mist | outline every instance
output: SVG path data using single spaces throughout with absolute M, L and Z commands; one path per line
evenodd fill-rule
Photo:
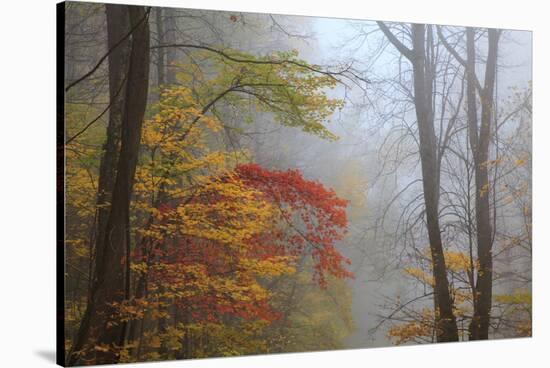
M 136 315 L 125 316 L 124 352 L 108 352 L 108 337 L 87 331 L 81 324 L 90 309 L 86 294 L 103 286 L 92 281 L 103 268 L 97 262 L 100 211 L 115 207 L 114 197 L 103 204 L 97 195 L 108 150 L 112 111 L 88 122 L 123 96 L 113 89 L 113 64 L 102 63 L 93 75 L 75 84 L 109 49 L 105 5 L 68 2 L 66 9 L 65 48 L 66 115 L 67 195 L 67 238 L 66 317 L 69 363 L 131 361 L 370 347 L 531 336 L 531 120 L 532 36 L 530 32 L 449 26 L 182 9 L 146 8 L 148 70 L 143 125 L 128 208 L 128 249 L 112 256 L 129 269 L 118 276 L 127 293 L 119 302 Z M 245 176 L 243 167 L 273 179 L 286 175 L 314 187 L 345 202 L 345 229 L 325 220 L 325 214 L 303 221 L 307 208 L 330 206 L 310 197 L 280 203 L 283 189 L 265 207 L 280 207 L 279 220 L 265 220 L 254 244 L 243 240 L 249 255 L 265 252 L 276 232 L 278 245 L 276 271 L 255 274 L 253 284 L 240 287 L 257 290 L 266 300 L 246 294 L 242 300 L 258 300 L 245 310 L 231 310 L 223 299 L 201 299 L 211 283 L 199 290 L 170 289 L 178 278 L 153 265 L 182 259 L 182 265 L 190 265 L 189 254 L 212 248 L 223 241 L 187 224 L 198 217 L 236 238 L 237 230 L 201 215 L 218 207 L 219 202 L 195 203 L 197 197 L 211 198 L 213 190 L 230 199 L 237 189 L 221 187 L 236 175 L 244 183 L 257 183 L 246 199 L 257 201 L 258 192 L 272 187 L 254 182 L 258 176 Z M 194 134 L 197 119 L 209 132 L 196 132 L 197 146 L 181 146 L 182 139 L 162 138 L 152 146 L 159 133 L 186 128 Z M 263 219 L 262 204 L 253 202 L 243 217 L 233 218 L 238 209 L 214 215 L 236 225 L 252 215 Z M 162 109 L 181 96 L 185 109 L 178 107 L 179 121 L 158 131 L 154 124 L 168 124 Z M 177 156 L 187 160 L 164 184 L 146 179 L 177 165 Z M 305 237 L 307 245 L 292 250 L 294 236 L 278 234 L 291 228 Z M 74 353 L 88 345 L 84 335 L 107 356 Z M 138 290 L 147 271 L 154 300 Z M 157 317 L 139 310 L 142 298 L 160 311 Z M 199 261 L 202 268 L 227 271 L 213 260 Z M 199 303 L 216 310 L 204 317 L 193 308 Z M 288 89 L 260 89 L 274 78 Z M 147 238 L 155 239 L 151 258 L 144 261 Z M 241 94 L 224 93 L 212 100 L 225 84 Z M 132 326 L 148 333 L 138 340 Z M 191 213 L 193 204 L 206 206 L 200 211 Z M 315 244 L 316 235 L 331 242 Z M 240 203 L 242 196 L 228 202 Z

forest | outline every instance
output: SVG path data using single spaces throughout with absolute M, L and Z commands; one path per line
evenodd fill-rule
M 516 30 L 402 23 L 77 2 L 58 3 L 64 68 L 58 149 L 58 188 L 65 228 L 57 250 L 63 254 L 63 302 L 59 311 L 63 365 L 74 366 L 481 340 L 531 336 L 532 176 L 531 32 Z

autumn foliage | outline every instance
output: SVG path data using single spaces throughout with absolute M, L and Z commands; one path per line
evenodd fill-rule
M 342 256 L 335 248 L 336 242 L 342 239 L 345 234 L 347 224 L 346 211 L 347 201 L 337 197 L 334 191 L 326 189 L 320 182 L 306 181 L 297 170 L 279 171 L 272 171 L 266 170 L 255 164 L 238 165 L 235 172 L 244 183 L 262 192 L 262 198 L 276 208 L 276 221 L 280 226 L 266 234 L 260 234 L 263 244 L 272 244 L 269 248 L 294 256 L 300 256 L 305 252 L 310 253 L 315 261 L 315 277 L 321 286 L 326 286 L 325 273 L 340 278 L 352 277 L 351 273 L 345 269 L 345 265 L 351 264 L 350 260 Z
M 147 276 L 154 295 L 173 305 L 192 317 L 193 321 L 218 322 L 229 315 L 249 320 L 259 319 L 270 321 L 277 319 L 278 313 L 269 306 L 269 292 L 262 281 L 293 273 L 298 260 L 311 256 L 314 261 L 314 277 L 321 287 L 326 287 L 326 274 L 339 278 L 347 278 L 353 275 L 344 267 L 351 262 L 335 250 L 335 243 L 344 236 L 347 224 L 345 211 L 346 201 L 338 198 L 335 193 L 317 182 L 305 180 L 297 170 L 269 171 L 255 164 L 245 164 L 202 188 L 199 194 L 184 202 L 166 203 L 159 205 L 158 224 L 152 228 L 159 232 L 170 227 L 176 231 L 161 239 L 158 234 L 155 248 L 143 248 L 149 255 L 138 251 L 133 255 L 137 265 L 142 259 L 149 263 Z
M 65 216 L 58 229 L 59 254 L 64 261 L 59 265 L 58 328 L 59 364 L 72 366 L 310 351 L 356 347 L 477 340 L 505 337 L 531 336 L 532 179 L 532 87 L 519 77 L 517 89 L 501 78 L 498 66 L 507 64 L 499 44 L 517 39 L 496 29 L 417 24 L 342 21 L 341 29 L 327 40 L 309 31 L 320 25 L 315 20 L 280 15 L 214 12 L 201 10 L 70 2 L 58 5 L 64 64 L 58 107 L 58 213 Z M 530 50 L 529 36 L 519 37 L 524 51 Z M 333 37 L 345 39 L 340 48 L 331 46 Z
M 321 293 L 337 280 L 343 280 L 353 277 L 347 267 L 351 262 L 337 250 L 338 243 L 346 236 L 348 222 L 346 211 L 348 203 L 318 181 L 307 180 L 298 170 L 269 170 L 249 161 L 244 150 L 215 149 L 211 141 L 223 131 L 223 122 L 216 117 L 204 113 L 193 89 L 181 85 L 161 89 L 159 102 L 152 108 L 153 113 L 143 124 L 140 161 L 136 173 L 132 206 L 132 223 L 134 230 L 134 245 L 128 255 L 132 282 L 129 299 L 115 304 L 107 325 L 130 324 L 125 345 L 93 346 L 93 350 L 114 351 L 120 361 L 153 360 L 162 357 L 228 355 L 246 352 L 267 351 L 266 341 L 280 333 L 281 327 L 269 330 L 275 323 L 290 329 L 292 324 L 282 289 L 307 275 Z M 313 119 L 314 112 L 303 112 L 304 130 L 318 130 L 319 135 L 329 135 Z M 236 342 L 233 333 L 248 330 L 248 339 Z M 303 124 L 287 114 L 281 116 L 285 124 Z M 215 348 L 200 342 L 205 338 L 216 341 Z M 86 170 L 76 165 L 82 178 L 86 177 Z M 84 195 L 94 193 L 87 187 L 81 186 Z M 78 199 L 83 206 L 94 197 Z M 218 89 L 223 80 L 210 81 Z M 303 93 L 312 94 L 308 87 Z M 332 110 L 330 105 L 321 109 Z

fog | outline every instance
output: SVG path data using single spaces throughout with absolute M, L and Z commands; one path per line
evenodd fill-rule
M 378 85 L 366 85 L 366 89 L 340 85 L 331 95 L 346 99 L 346 106 L 332 118 L 327 127 L 339 137 L 338 142 L 324 142 L 292 129 L 282 128 L 279 133 L 286 138 L 262 145 L 260 150 L 261 162 L 283 168 L 300 168 L 308 177 L 328 184 L 351 201 L 350 234 L 339 248 L 351 259 L 355 279 L 349 283 L 353 293 L 353 316 L 355 331 L 346 338 L 346 348 L 389 346 L 391 342 L 386 335 L 387 330 L 380 323 L 382 317 L 388 314 L 387 303 L 398 296 L 406 297 L 409 288 L 415 288 L 401 271 L 403 253 L 407 251 L 390 223 L 380 230 L 380 222 L 389 201 L 413 180 L 421 177 L 418 165 L 402 165 L 394 170 L 384 170 L 385 158 L 381 155 L 389 130 L 386 119 L 395 100 L 404 98 L 396 91 L 384 91 L 389 94 L 372 102 L 378 94 Z M 384 79 L 396 72 L 395 60 L 397 53 L 386 41 L 374 21 L 352 21 L 344 19 L 291 17 L 279 16 L 287 24 L 294 25 L 293 33 L 310 35 L 305 40 L 290 38 L 284 40 L 300 51 L 300 56 L 311 63 L 323 65 L 342 65 L 351 61 L 372 80 L 382 84 Z M 515 91 L 527 89 L 532 78 L 531 71 L 531 33 L 527 31 L 505 31 L 499 50 L 499 63 L 496 93 L 497 101 L 506 101 Z M 352 196 L 341 178 L 355 174 L 357 183 Z M 414 111 L 408 110 L 403 116 L 414 125 Z M 399 203 L 394 203 L 391 210 L 398 214 L 401 209 Z M 281 159 L 281 149 L 285 151 L 286 159 Z M 397 153 L 394 160 L 401 159 Z M 365 31 L 369 35 L 361 36 Z M 513 127 L 507 133 L 514 132 Z M 530 272 L 528 268 L 521 272 Z
M 328 98 L 342 101 L 322 125 L 338 139 L 326 139 L 299 124 L 282 124 L 275 108 L 268 112 L 254 104 L 254 94 L 246 100 L 223 100 L 209 113 L 224 124 L 221 136 L 207 140 L 210 148 L 236 151 L 236 164 L 252 162 L 267 170 L 297 170 L 306 180 L 318 182 L 346 201 L 347 231 L 334 247 L 352 262 L 345 267 L 354 275 L 319 291 L 323 296 L 312 309 L 329 314 L 323 320 L 350 325 L 340 337 L 340 327 L 322 327 L 331 344 L 287 346 L 279 351 L 377 347 L 404 344 L 483 339 L 475 334 L 475 318 L 489 319 L 488 338 L 530 336 L 531 244 L 531 125 L 532 35 L 528 31 L 473 29 L 471 33 L 461 26 L 426 26 L 422 32 L 424 65 L 416 64 L 418 27 L 409 24 L 356 20 L 178 9 L 168 9 L 159 17 L 150 16 L 152 58 L 146 116 L 154 116 L 162 70 L 158 65 L 161 47 L 165 47 L 166 68 L 178 71 L 171 81 L 176 86 L 205 83 L 217 79 L 210 57 L 213 49 L 223 53 L 220 64 L 232 65 L 230 56 L 279 63 L 277 52 L 296 52 L 296 60 L 309 66 L 313 75 L 328 75 L 337 82 L 319 92 Z M 67 19 L 66 82 L 76 80 L 107 50 L 101 25 L 105 23 L 103 8 L 88 5 L 83 11 L 70 10 Z M 84 102 L 92 112 L 105 105 L 107 67 L 100 67 L 96 81 L 80 85 L 78 91 L 67 95 L 67 105 L 75 106 Z M 450 294 L 455 336 L 439 324 L 443 297 L 434 297 L 443 279 Z M 425 129 L 419 122 L 421 108 L 428 109 L 433 151 L 426 150 Z M 489 292 L 490 314 L 478 312 L 485 291 L 479 280 L 491 273 Z M 437 238 L 440 237 L 447 271 L 437 279 Z M 98 147 L 105 133 L 98 133 L 86 143 Z M 427 89 L 429 104 L 418 102 L 421 88 Z M 483 239 L 490 239 L 489 262 L 483 252 Z M 66 125 L 70 136 L 85 124 Z M 495 58 L 490 58 L 495 33 L 498 45 Z M 203 79 L 191 75 L 190 65 L 196 65 Z M 486 139 L 486 159 L 477 143 Z M 302 281 L 304 301 L 311 285 Z M 434 191 L 435 213 L 427 204 Z M 493 82 L 490 77 L 492 60 L 496 60 Z M 97 154 L 91 176 L 99 169 Z M 132 217 L 137 229 L 142 215 Z M 92 220 L 74 220 L 73 227 Z M 420 74 L 429 82 L 419 87 Z M 67 330 L 74 337 L 77 323 Z M 189 350 L 179 357 L 196 357 Z M 437 236 L 429 227 L 437 222 Z M 341 296 L 349 289 L 351 300 Z M 79 227 L 75 234 L 90 232 Z M 348 322 L 347 310 L 351 311 L 352 323 Z M 95 35 L 88 39 L 83 36 L 86 32 Z M 78 260 L 86 268 L 87 259 Z M 426 169 L 430 163 L 435 170 Z

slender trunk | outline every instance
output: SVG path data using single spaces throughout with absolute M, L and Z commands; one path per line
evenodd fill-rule
M 422 173 L 423 192 L 425 205 L 426 219 L 432 262 L 432 269 L 434 281 L 434 294 L 435 318 L 438 342 L 458 341 L 458 330 L 453 310 L 453 303 L 450 292 L 439 221 L 440 171 L 438 153 L 438 143 L 435 135 L 433 106 L 434 102 L 433 91 L 435 67 L 434 62 L 434 52 L 432 30 L 429 25 L 427 30 L 424 24 L 412 24 L 412 50 L 405 46 L 391 31 L 383 22 L 377 22 L 380 28 L 390 42 L 395 46 L 397 50 L 411 62 L 413 69 L 414 101 L 419 133 L 419 148 Z
M 164 20 L 163 31 L 164 29 L 163 41 L 167 44 L 172 44 L 177 43 L 177 27 L 175 13 L 174 9 L 166 8 L 164 11 Z M 177 68 L 173 65 L 176 60 L 177 54 L 176 48 L 167 48 L 165 55 L 165 68 L 166 72 L 165 77 L 165 82 L 169 84 L 175 83 L 177 78 L 176 79 Z
M 138 342 L 137 346 L 130 349 L 129 352 L 130 357 L 135 355 L 137 361 L 139 361 L 141 350 L 142 337 L 144 328 L 144 318 L 140 320 L 134 320 L 130 322 L 128 329 L 128 341 L 134 344 Z M 137 282 L 135 294 L 135 299 L 147 298 L 148 281 L 145 275 L 139 278 Z
M 166 83 L 165 66 L 166 60 L 165 53 L 166 49 L 160 47 L 157 51 L 157 77 L 159 93 L 159 100 L 162 89 Z M 158 44 L 165 44 L 165 34 L 163 22 L 163 8 L 156 8 L 156 16 L 157 36 Z M 158 329 L 160 334 L 165 334 L 167 330 L 168 326 L 166 318 L 161 316 L 158 321 Z M 158 353 L 163 357 L 167 357 L 168 349 L 164 338 Z M 159 312 L 167 312 L 167 308 L 161 305 L 159 307 Z M 163 242 L 160 246 L 162 251 L 166 251 L 166 246 Z M 165 291 L 164 285 L 160 285 L 160 291 L 163 295 Z M 166 302 L 165 298 L 161 298 L 160 302 Z M 160 200 L 161 196 L 160 192 L 158 199 Z
M 166 62 L 165 59 L 166 49 L 162 48 L 157 48 L 157 78 L 158 86 L 159 90 L 166 83 L 165 70 L 165 66 Z M 156 11 L 156 16 L 157 38 L 157 43 L 160 45 L 164 44 L 165 33 L 163 23 L 163 9 L 159 7 L 155 9 Z
M 148 274 L 141 274 L 135 284 L 136 286 L 134 296 L 136 300 L 147 298 L 148 280 Z M 128 333 L 128 340 L 135 343 L 141 336 L 140 331 L 143 331 L 144 322 L 144 318 L 140 320 L 134 320 L 129 324 Z M 141 261 L 150 266 L 152 261 L 150 252 L 152 240 L 148 237 L 143 237 L 140 242 L 139 249 L 142 257 Z M 130 356 L 136 355 L 139 361 L 140 348 L 141 343 L 140 341 L 137 348 L 130 349 Z M 153 224 L 154 219 L 151 215 L 145 227 L 147 229 Z M 159 206 L 155 206 L 156 209 Z
M 415 107 L 419 131 L 420 155 L 422 169 L 423 187 L 427 225 L 433 268 L 435 301 L 437 301 L 436 324 L 438 328 L 437 335 L 437 342 L 458 341 L 458 334 L 456 320 L 453 311 L 453 304 L 450 293 L 439 222 L 440 170 L 437 157 L 437 142 L 434 127 L 434 121 L 432 108 L 433 98 L 432 88 L 433 82 L 433 73 L 431 66 L 426 57 L 426 30 L 424 25 L 414 23 L 412 27 L 413 47 L 413 57 L 414 91 Z
M 468 118 L 470 126 L 470 130 L 475 132 L 478 140 L 471 145 L 475 167 L 476 205 L 477 251 L 479 266 L 474 297 L 475 303 L 474 314 L 469 328 L 470 340 L 488 339 L 492 298 L 492 279 L 493 275 L 492 244 L 493 243 L 489 197 L 489 180 L 488 167 L 489 147 L 491 135 L 491 124 L 494 101 L 494 90 L 496 75 L 496 64 L 498 49 L 499 32 L 494 29 L 488 29 L 488 53 L 485 74 L 485 81 L 483 89 L 480 94 L 481 106 L 481 123 L 478 130 L 477 121 L 477 110 L 470 111 L 470 104 L 475 110 L 475 96 L 467 95 L 474 100 L 468 103 Z M 467 29 L 467 47 L 469 68 L 468 77 L 475 72 L 475 52 L 474 29 Z M 474 133 L 470 132 L 471 138 Z
M 127 238 L 129 233 L 128 224 L 130 201 L 137 162 L 142 125 L 147 99 L 149 68 L 149 30 L 145 8 L 137 6 L 127 6 L 125 10 L 129 16 L 131 29 L 135 27 L 132 37 L 122 123 L 120 150 L 112 196 L 112 201 L 106 226 L 103 249 L 97 249 L 95 273 L 90 300 L 78 334 L 76 345 L 82 348 L 84 354 L 73 354 L 68 361 L 70 365 L 84 364 L 91 361 L 95 364 L 117 363 L 118 358 L 116 348 L 124 339 L 125 332 L 124 325 L 119 323 L 112 323 L 112 317 L 118 310 L 111 305 L 124 302 L 126 291 L 124 262 L 130 262 L 126 259 Z M 107 349 L 93 349 L 97 346 L 108 347 Z

